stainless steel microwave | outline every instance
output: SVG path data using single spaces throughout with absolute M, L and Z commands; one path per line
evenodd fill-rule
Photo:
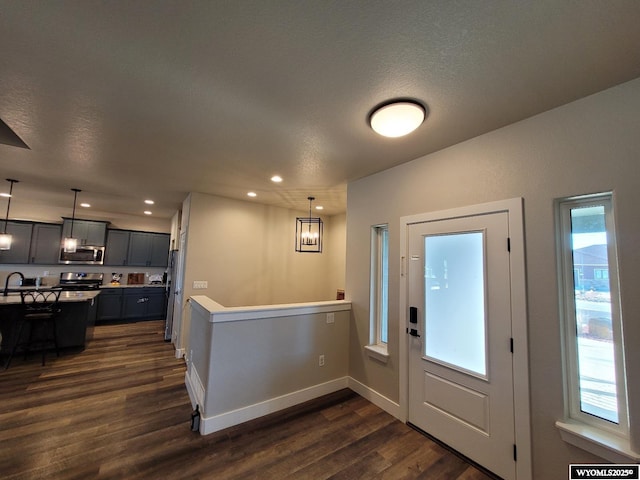
M 75 252 L 65 252 L 62 247 L 60 251 L 59 264 L 73 264 L 96 265 L 102 265 L 104 261 L 104 255 L 105 247 L 101 246 L 93 246 L 81 245 L 83 246 L 78 246 Z

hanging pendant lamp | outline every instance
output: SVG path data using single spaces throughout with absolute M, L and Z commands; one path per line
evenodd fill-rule
M 8 196 L 6 215 L 5 219 L 3 232 L 0 236 L 0 250 L 9 250 L 11 247 L 12 239 L 12 235 L 7 232 L 7 227 L 10 209 L 11 200 L 12 196 L 13 184 L 18 182 L 18 180 L 10 179 L 6 179 L 10 184 L 10 188 Z
M 82 190 L 75 188 L 70 189 L 74 192 L 74 198 L 72 218 L 71 221 L 70 236 L 64 239 L 63 247 L 65 253 L 75 253 L 77 248 L 77 240 L 73 236 L 73 232 L 75 217 L 76 206 L 77 198 L 77 194 Z
M 315 197 L 309 196 L 309 217 L 296 217 L 296 243 L 295 252 L 317 253 L 322 253 L 323 229 L 323 223 L 320 217 L 312 217 L 311 213 L 312 209 L 312 203 Z

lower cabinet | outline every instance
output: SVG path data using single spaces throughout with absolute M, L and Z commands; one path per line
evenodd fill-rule
M 109 321 L 120 320 L 122 316 L 122 301 L 123 297 L 121 288 L 110 288 L 108 289 L 102 289 L 98 297 L 98 321 Z
M 131 287 L 127 288 L 111 288 L 103 289 L 99 297 L 98 321 L 117 321 L 159 320 L 166 318 L 166 309 L 167 301 L 164 288 L 158 287 Z

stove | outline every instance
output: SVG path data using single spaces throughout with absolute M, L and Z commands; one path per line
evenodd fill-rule
M 64 290 L 78 291 L 89 290 L 98 290 L 102 284 L 103 278 L 103 273 L 64 272 L 63 272 L 60 275 L 59 283 L 55 288 L 61 288 Z

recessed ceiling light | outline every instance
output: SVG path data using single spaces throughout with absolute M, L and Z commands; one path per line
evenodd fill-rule
M 11 194 L 5 192 L 2 192 L 1 194 L 0 192 L 0 196 L 3 197 L 10 198 L 11 196 Z
M 148 210 L 147 210 L 143 212 L 145 213 L 143 214 L 148 215 L 152 215 L 152 212 Z
M 84 208 L 89 208 L 92 206 L 88 203 L 81 203 L 80 206 Z
M 257 197 L 257 193 L 252 191 L 251 191 L 247 193 L 247 196 L 252 197 Z
M 324 207 L 320 205 L 318 205 L 314 208 L 317 210 L 323 210 Z
M 283 181 L 282 177 L 278 175 L 275 175 L 271 177 L 271 181 L 275 183 L 279 183 Z
M 376 108 L 370 116 L 369 122 L 372 129 L 377 133 L 383 136 L 395 138 L 409 134 L 419 127 L 423 122 L 426 117 L 426 110 L 422 105 L 414 101 L 408 100 L 399 100 L 384 104 Z
M 150 199 L 146 199 L 145 201 L 144 199 L 144 203 L 149 205 L 153 205 L 155 203 L 154 201 Z

